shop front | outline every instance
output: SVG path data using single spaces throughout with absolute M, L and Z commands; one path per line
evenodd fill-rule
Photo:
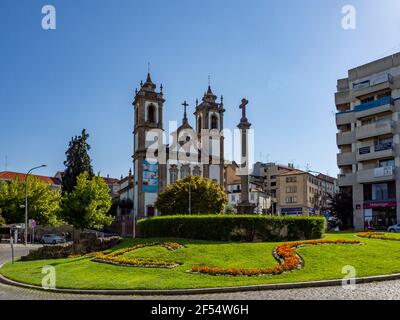
M 389 226 L 391 226 L 397 223 L 396 212 L 396 205 L 397 205 L 396 201 L 389 201 L 387 202 L 372 202 L 364 203 L 364 229 L 367 230 L 383 230 L 383 231 L 387 230 Z

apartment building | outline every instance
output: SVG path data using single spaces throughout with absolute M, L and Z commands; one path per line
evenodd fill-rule
M 400 109 L 400 53 L 348 70 L 347 78 L 337 80 L 337 91 L 335 95 L 335 103 L 337 108 L 336 123 L 338 129 L 337 138 L 338 153 L 337 162 L 340 172 L 338 179 L 339 187 L 353 193 L 353 220 L 354 226 L 357 230 L 370 229 L 384 229 L 400 220 L 400 208 L 398 204 L 400 200 L 400 151 L 399 145 L 400 139 L 400 123 L 399 119 Z
M 225 164 L 224 175 L 224 180 L 225 184 L 224 186 L 227 196 L 229 204 L 236 208 L 241 201 L 241 177 L 237 175 L 238 165 L 234 162 Z M 255 205 L 255 213 L 271 213 L 271 197 L 268 195 L 266 193 L 260 184 L 253 183 L 251 179 L 249 186 L 249 202 Z
M 293 164 L 284 165 L 273 162 L 264 163 L 260 162 L 256 162 L 253 167 L 253 172 L 251 177 L 251 181 L 262 187 L 265 192 L 267 196 L 271 197 L 271 213 L 276 215 L 277 211 L 277 205 L 278 201 L 277 197 L 278 185 L 278 176 L 283 173 L 294 171 L 296 170 Z
M 329 206 L 329 195 L 333 195 L 337 190 L 337 179 L 321 174 L 315 175 L 311 173 L 295 169 L 295 170 L 280 174 L 277 178 L 279 187 L 277 194 L 277 213 L 281 215 L 306 215 L 323 214 L 323 211 Z

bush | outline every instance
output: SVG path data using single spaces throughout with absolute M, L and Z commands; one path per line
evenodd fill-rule
M 195 215 L 191 216 L 185 215 L 178 215 L 176 216 L 163 216 L 143 219 L 138 222 L 140 231 L 142 237 L 167 237 L 222 241 L 287 241 L 315 239 L 321 238 L 325 229 L 326 221 L 324 217 L 276 217 L 249 215 Z

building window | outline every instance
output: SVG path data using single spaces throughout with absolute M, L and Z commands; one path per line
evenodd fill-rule
M 286 182 L 289 183 L 293 182 L 297 182 L 297 177 L 286 177 Z
M 211 129 L 218 129 L 218 118 L 217 116 L 213 114 L 211 117 Z
M 178 169 L 176 165 L 172 165 L 169 171 L 170 171 L 170 182 L 171 184 L 176 182 L 178 178 Z
M 253 201 L 254 201 L 254 195 L 252 192 L 250 195 L 250 200 Z
M 286 193 L 296 193 L 297 191 L 297 187 L 295 186 L 291 186 L 286 188 Z
M 193 169 L 193 175 L 196 176 L 201 176 L 201 171 L 200 166 L 196 165 Z
M 181 168 L 180 173 L 181 171 L 181 179 L 182 179 L 190 175 L 190 168 L 189 164 L 185 165 L 182 165 Z
M 155 106 L 152 104 L 151 103 L 148 107 L 148 122 L 153 123 L 155 123 Z
M 286 197 L 286 203 L 296 203 L 297 201 L 297 197 L 293 196 L 295 197 Z

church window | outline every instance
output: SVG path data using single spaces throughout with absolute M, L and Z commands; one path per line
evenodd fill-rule
M 172 165 L 169 171 L 170 171 L 170 182 L 171 184 L 176 182 L 178 179 L 178 169 L 176 165 Z
M 150 104 L 148 108 L 148 122 L 153 123 L 155 123 L 155 106 L 152 104 Z
M 201 176 L 201 171 L 200 166 L 196 165 L 193 169 L 193 175 L 196 176 Z
M 211 129 L 218 129 L 218 117 L 216 115 L 212 115 L 211 118 Z
M 181 168 L 181 179 L 182 179 L 190 175 L 190 167 L 187 163 L 187 165 L 182 165 Z
M 135 124 L 138 124 L 138 107 L 136 107 L 135 112 Z

